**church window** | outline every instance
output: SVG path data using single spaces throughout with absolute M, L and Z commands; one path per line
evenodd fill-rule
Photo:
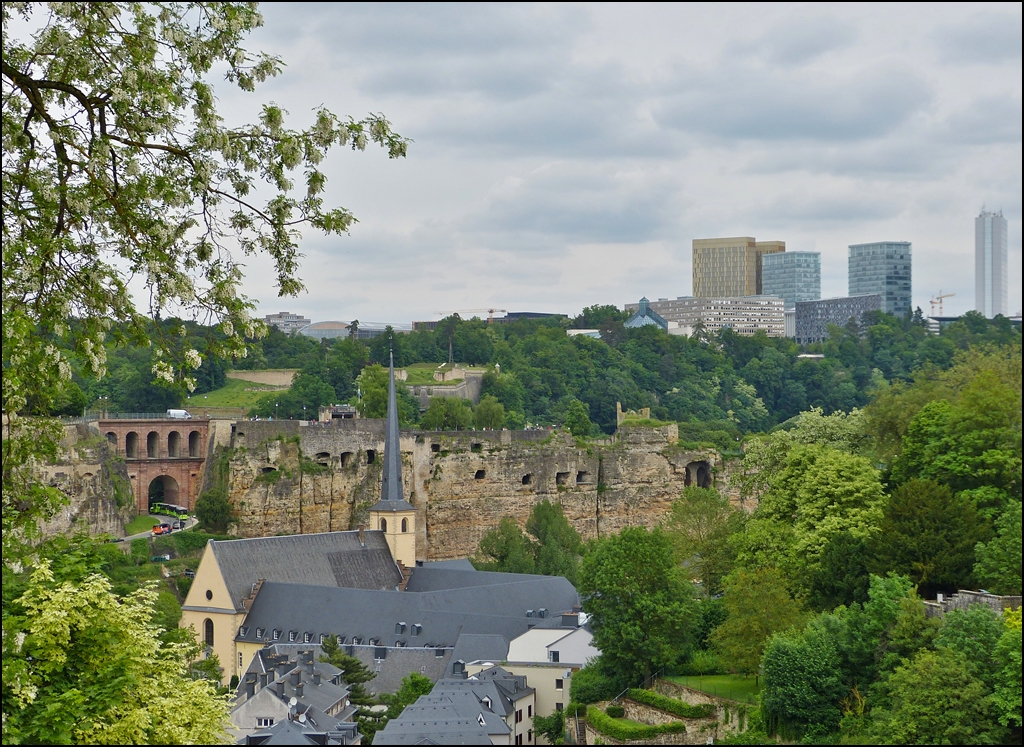
M 205 644 L 212 647 L 214 644 L 214 624 L 212 619 L 207 618 L 204 622 L 204 636 Z
M 408 532 L 408 520 L 407 518 L 403 518 L 401 522 L 401 531 L 404 533 Z
M 382 518 L 380 521 L 380 527 L 381 531 L 386 532 L 387 530 L 387 523 L 386 519 Z

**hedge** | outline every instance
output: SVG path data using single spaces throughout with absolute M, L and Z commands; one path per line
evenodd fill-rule
M 628 697 L 635 701 L 667 712 L 683 718 L 707 718 L 716 714 L 716 707 L 710 704 L 692 705 L 650 690 L 633 688 L 629 690 Z
M 625 711 L 624 706 L 613 704 L 606 706 L 605 711 L 607 715 L 613 718 L 623 718 L 625 715 Z
M 660 734 L 675 733 L 686 733 L 686 727 L 684 723 L 677 721 L 655 726 L 637 724 L 612 718 L 595 706 L 588 706 L 587 711 L 587 720 L 596 730 L 610 737 L 624 741 L 633 740 L 646 740 Z

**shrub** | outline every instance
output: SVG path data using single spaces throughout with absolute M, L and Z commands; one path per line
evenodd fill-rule
M 194 531 L 185 531 L 178 533 L 173 533 L 168 538 L 174 543 L 177 553 L 181 556 L 189 555 L 198 551 L 202 551 L 210 540 L 219 538 L 210 534 Z
M 712 651 L 704 650 L 696 650 L 687 661 L 675 667 L 674 672 L 679 675 L 690 676 L 728 674 L 718 655 Z
M 605 711 L 607 715 L 613 718 L 623 718 L 625 715 L 625 710 L 623 706 L 614 704 L 612 704 L 606 707 Z
M 141 564 L 148 561 L 149 555 L 149 544 L 147 539 L 139 538 L 131 541 L 130 546 L 132 560 L 137 564 Z
M 184 575 L 177 577 L 176 582 L 177 589 L 180 597 L 183 601 L 187 596 L 188 592 L 189 592 L 193 582 L 193 579 Z
M 571 685 L 570 692 L 572 701 L 587 704 L 610 699 L 616 696 L 622 688 L 617 686 L 616 681 L 602 672 L 599 667 L 599 662 L 593 662 L 574 673 L 571 679 Z
M 685 733 L 687 729 L 684 723 L 677 721 L 655 726 L 645 725 L 615 719 L 593 706 L 587 708 L 587 720 L 596 730 L 610 737 L 620 740 L 647 740 L 659 734 L 680 733 Z
M 572 700 L 565 709 L 566 717 L 575 716 L 579 714 L 585 715 L 587 709 L 587 705 Z
M 653 691 L 634 688 L 629 690 L 628 697 L 635 701 L 667 712 L 683 718 L 707 718 L 715 715 L 716 709 L 712 704 L 691 705 Z

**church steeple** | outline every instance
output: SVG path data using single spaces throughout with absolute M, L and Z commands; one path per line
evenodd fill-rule
M 393 557 L 407 568 L 413 568 L 416 559 L 415 542 L 415 531 L 416 509 L 404 497 L 402 480 L 400 438 L 393 356 L 392 351 L 389 369 L 389 382 L 381 496 L 380 501 L 369 509 L 371 521 L 374 528 L 383 531 Z

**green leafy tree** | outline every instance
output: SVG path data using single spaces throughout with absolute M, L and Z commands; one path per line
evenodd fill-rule
M 512 517 L 504 517 L 499 523 L 498 527 L 486 533 L 480 542 L 478 556 L 474 563 L 479 570 L 489 570 L 514 573 L 534 573 L 536 569 L 536 549 L 533 542 L 523 532 Z
M 271 417 L 283 419 L 314 419 L 318 416 L 319 408 L 337 401 L 335 389 L 318 376 L 301 372 L 294 379 L 291 387 L 282 393 L 262 397 L 254 408 L 250 409 L 250 415 L 267 418 Z
M 984 605 L 975 604 L 965 610 L 959 609 L 951 610 L 944 615 L 943 622 L 935 642 L 937 647 L 944 647 L 963 653 L 966 657 L 967 666 L 970 672 L 990 688 L 994 687 L 997 675 L 1002 663 L 996 660 L 996 650 L 1004 631 L 1004 620 L 990 608 Z
M 692 627 L 695 609 L 691 590 L 679 572 L 669 538 L 658 529 L 651 531 L 636 527 L 626 527 L 620 534 L 598 541 L 583 558 L 578 585 L 585 610 L 590 616 L 595 646 L 601 650 L 604 666 L 617 672 L 631 683 L 639 684 L 656 672 L 686 656 L 692 644 Z
M 583 543 L 578 533 L 564 515 L 562 505 L 545 500 L 534 505 L 526 524 L 526 531 L 536 539 L 536 571 L 542 575 L 563 576 L 575 585 L 577 578 L 580 559 L 583 553 Z
M 457 397 L 441 397 L 432 397 L 429 406 L 423 415 L 420 422 L 421 427 L 426 430 L 464 430 L 473 425 L 473 412 L 470 405 L 467 401 Z
M 806 618 L 799 605 L 790 596 L 780 575 L 771 568 L 752 571 L 738 569 L 726 579 L 723 600 L 728 616 L 712 633 L 711 639 L 725 666 L 744 675 L 758 675 L 764 648 L 771 636 L 801 624 Z
M 190 664 L 199 654 L 197 645 L 164 645 L 152 620 L 157 593 L 148 587 L 121 598 L 111 592 L 109 580 L 94 574 L 79 582 L 57 580 L 45 561 L 32 574 L 27 588 L 10 609 L 5 603 L 3 622 L 3 738 L 5 743 L 81 743 L 142 744 L 225 743 L 228 705 L 211 683 L 189 677 Z
M 584 403 L 576 399 L 572 399 L 567 405 L 564 424 L 575 437 L 584 437 L 589 435 L 592 428 L 592 424 L 589 417 L 589 407 Z
M 811 607 L 820 611 L 829 611 L 841 605 L 848 606 L 855 602 L 866 602 L 869 583 L 869 575 L 868 566 L 870 558 L 865 540 L 847 531 L 834 535 L 823 550 L 818 567 L 812 575 L 808 597 L 808 602 Z
M 872 713 L 873 735 L 879 744 L 1001 744 L 1007 733 L 998 721 L 998 714 L 984 684 L 971 674 L 965 654 L 941 646 L 933 651 L 921 651 L 913 659 L 898 667 L 886 684 L 890 703 L 888 707 L 878 707 Z
M 210 532 L 221 533 L 227 532 L 227 527 L 231 519 L 231 505 L 227 498 L 226 488 L 222 486 L 217 486 L 202 493 L 197 500 L 195 506 L 195 514 L 201 525 Z
M 332 146 L 379 144 L 393 157 L 405 156 L 407 144 L 382 116 L 342 120 L 323 108 L 316 111 L 314 125 L 306 130 L 287 129 L 281 108 L 267 104 L 255 124 L 225 127 L 208 77 L 214 69 L 224 70 L 227 81 L 247 91 L 282 70 L 275 57 L 247 53 L 243 39 L 263 22 L 254 3 L 180 3 L 155 6 L 125 3 L 67 3 L 51 6 L 23 3 L 3 5 L 3 290 L 2 294 L 3 410 L 9 420 L 4 440 L 2 485 L 5 547 L 16 538 L 7 528 L 21 530 L 50 515 L 59 503 L 53 494 L 29 488 L 19 471 L 31 455 L 43 455 L 57 435 L 37 433 L 17 422 L 30 399 L 42 407 L 65 392 L 72 373 L 67 357 L 73 350 L 85 374 L 103 375 L 106 340 L 156 346 L 152 376 L 191 389 L 205 356 L 244 356 L 247 340 L 263 334 L 263 326 L 249 315 L 254 304 L 239 293 L 241 266 L 231 256 L 231 247 L 272 257 L 279 292 L 291 296 L 303 288 L 297 276 L 299 228 L 304 224 L 327 233 L 344 233 L 355 220 L 349 211 L 324 205 L 326 177 L 321 165 Z M 202 353 L 177 334 L 153 334 L 146 321 L 171 311 L 213 317 L 219 324 L 219 335 L 211 335 Z M 147 284 L 148 308 L 139 311 L 128 286 L 132 276 Z M 294 188 L 295 171 L 302 174 L 301 186 Z
M 734 546 L 730 541 L 730 536 L 742 528 L 742 515 L 730 505 L 728 499 L 720 495 L 714 488 L 685 487 L 681 496 L 673 503 L 671 513 L 664 523 L 666 532 L 673 542 L 677 560 L 690 575 L 700 579 L 703 592 L 707 597 L 720 591 L 722 578 L 730 572 L 734 558 Z
M 776 634 L 769 641 L 765 649 L 762 662 L 763 682 L 761 697 L 761 709 L 770 733 L 779 733 L 788 738 L 821 737 L 837 730 L 841 715 L 839 700 L 847 692 L 842 680 L 837 652 L 831 638 L 821 630 L 809 629 L 800 633 Z
M 479 429 L 489 429 L 496 430 L 501 428 L 505 420 L 505 408 L 493 395 L 483 395 L 475 408 L 473 414 L 475 426 Z
M 994 593 L 1008 595 L 1020 595 L 1022 588 L 1022 505 L 1020 501 L 1013 501 L 996 523 L 996 537 L 987 542 L 980 542 L 975 548 L 976 562 L 974 568 L 975 575 L 986 588 Z
M 366 418 L 385 418 L 387 414 L 388 386 L 389 377 L 388 370 L 376 363 L 363 368 L 356 381 L 361 396 L 353 399 L 352 404 L 356 405 L 360 415 Z M 417 422 L 419 409 L 418 401 L 410 395 L 404 383 L 396 381 L 396 400 L 400 425 L 407 426 Z
M 320 660 L 336 667 L 340 670 L 343 681 L 350 687 L 350 702 L 356 705 L 368 706 L 374 704 L 374 699 L 366 693 L 364 684 L 374 678 L 376 674 L 370 670 L 355 657 L 347 654 L 338 644 L 337 637 L 333 635 L 326 637 L 322 646 L 322 653 Z
M 955 498 L 949 488 L 929 480 L 912 479 L 897 488 L 884 509 L 878 532 L 869 542 L 870 553 L 873 557 L 868 566 L 876 573 L 893 572 L 906 575 L 916 584 L 931 589 L 964 587 L 969 585 L 972 575 L 975 545 L 989 533 L 971 503 Z
M 999 714 L 999 721 L 1002 725 L 1018 729 L 1022 727 L 1022 654 L 1021 609 L 1004 611 L 1004 631 L 996 648 L 996 659 L 1000 666 L 996 679 L 993 701 Z
M 564 738 L 565 726 L 565 715 L 563 711 L 558 711 L 548 716 L 535 715 L 533 723 L 536 734 L 545 738 L 549 744 L 562 744 Z

